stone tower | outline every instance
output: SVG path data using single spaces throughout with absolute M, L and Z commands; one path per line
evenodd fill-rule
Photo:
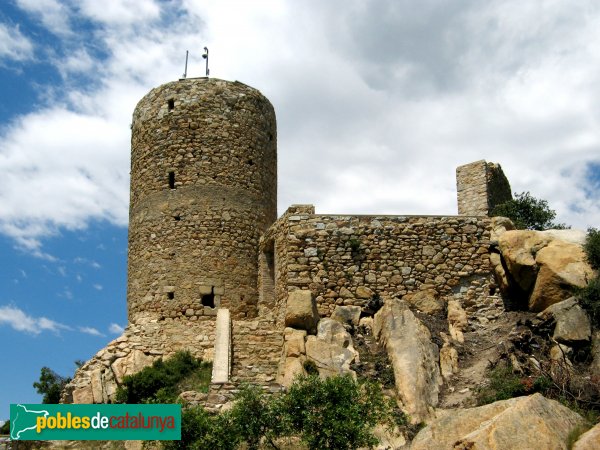
M 460 166 L 456 170 L 457 191 L 458 203 L 458 215 L 487 216 L 495 206 L 512 199 L 512 197 L 510 185 L 499 164 L 492 163 L 488 163 L 484 160 L 474 162 Z
M 234 318 L 254 317 L 257 312 L 257 274 L 259 237 L 276 219 L 277 160 L 276 153 L 276 121 L 273 106 L 259 91 L 241 83 L 197 77 L 168 83 L 150 91 L 138 104 L 134 112 L 132 127 L 131 183 L 128 262 L 128 317 L 131 324 L 155 320 L 201 320 L 216 313 L 218 306 L 229 308 Z

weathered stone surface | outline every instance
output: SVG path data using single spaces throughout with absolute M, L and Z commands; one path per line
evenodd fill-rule
M 353 371 L 350 369 L 350 365 L 358 355 L 353 346 L 351 337 L 342 324 L 329 318 L 324 318 L 319 322 L 317 336 L 308 336 L 305 345 L 307 358 L 315 363 L 319 371 L 320 376 L 325 377 L 349 373 L 355 375 Z
M 455 340 L 460 343 L 464 342 L 464 337 L 463 333 L 466 328 L 468 324 L 468 321 L 466 313 L 460 304 L 457 300 L 448 300 L 447 318 L 449 326 L 449 332 L 451 337 Z
M 335 320 L 343 324 L 349 324 L 355 326 L 359 326 L 360 316 L 362 309 L 360 306 L 336 306 L 335 310 L 331 316 L 331 319 Z
M 490 244 L 494 245 L 498 245 L 498 241 L 501 235 L 507 231 L 515 229 L 513 222 L 509 218 L 498 216 L 491 218 Z
M 111 367 L 118 382 L 121 382 L 124 376 L 135 374 L 145 367 L 151 365 L 154 359 L 140 350 L 132 350 L 128 356 L 116 360 L 112 363 Z
M 596 450 L 600 448 L 600 424 L 596 424 L 595 426 L 581 435 L 572 448 L 572 450 Z
M 554 240 L 545 247 L 538 251 L 535 260 L 539 268 L 534 288 L 529 300 L 529 310 L 536 312 L 541 311 L 553 304 L 571 297 L 573 287 L 584 287 L 594 277 L 594 272 L 587 262 L 585 253 L 580 245 Z
M 440 372 L 444 379 L 450 378 L 459 371 L 458 362 L 458 353 L 456 349 L 446 342 L 440 350 Z
M 551 241 L 551 237 L 542 235 L 539 232 L 526 230 L 513 230 L 504 232 L 499 238 L 499 246 L 502 256 L 511 275 L 521 289 L 525 292 L 529 292 L 534 285 L 536 279 L 537 269 L 535 257 L 536 253 Z
M 493 163 L 487 163 L 484 159 L 460 166 L 456 170 L 458 206 L 458 213 L 461 215 L 487 215 L 495 206 L 512 198 L 510 185 L 504 174 L 500 165 Z
M 285 339 L 286 357 L 298 357 L 305 354 L 305 338 L 307 334 L 305 330 L 293 330 L 293 332 L 286 335 Z
M 90 404 L 94 403 L 94 398 L 92 388 L 90 383 L 87 386 L 75 389 L 72 394 L 73 398 L 73 403 L 80 404 Z
M 315 301 L 310 290 L 297 290 L 289 293 L 287 301 L 285 320 L 285 325 L 293 328 L 305 330 L 310 334 L 314 334 L 316 331 L 316 326 L 319 320 L 319 317 Z
M 497 283 L 499 288 L 503 295 L 507 295 L 509 292 L 510 284 L 508 276 L 503 266 L 502 262 L 502 258 L 500 254 L 493 252 L 489 254 L 490 258 L 490 262 L 492 266 L 494 273 L 495 279 Z
M 438 402 L 439 386 L 442 381 L 440 374 L 438 347 L 431 342 L 431 336 L 429 331 L 414 315 L 410 310 L 406 302 L 396 299 L 387 299 L 383 307 L 374 317 L 374 334 L 385 347 L 393 367 L 397 392 L 412 420 L 418 422 L 427 419 Z
M 555 401 L 544 398 L 540 393 L 531 396 L 514 398 L 479 407 L 459 410 L 451 410 L 443 412 L 416 436 L 412 443 L 411 450 L 453 450 L 462 449 L 481 450 L 488 449 L 503 450 L 526 449 L 567 450 L 567 438 L 572 431 L 586 422 L 581 416 Z
M 442 311 L 444 307 L 443 302 L 439 300 L 437 291 L 433 289 L 426 289 L 407 294 L 401 298 L 413 307 L 427 314 L 434 314 Z
M 600 331 L 596 330 L 593 334 L 592 339 L 592 349 L 591 347 L 592 362 L 590 366 L 591 373 L 596 376 L 600 378 Z
M 195 391 L 185 391 L 180 393 L 178 397 L 183 403 L 192 406 L 198 405 L 207 400 L 208 394 Z
M 365 286 L 358 286 L 356 290 L 356 297 L 362 299 L 371 299 L 374 293 L 373 290 Z
M 277 380 L 281 385 L 286 387 L 290 387 L 297 376 L 306 374 L 306 373 L 303 367 L 303 364 L 307 357 L 302 356 L 300 357 L 290 357 L 286 359 L 284 365 L 283 370 L 281 375 Z
M 569 345 L 585 342 L 591 340 L 591 327 L 589 319 L 587 315 L 579 305 L 573 296 L 567 300 L 561 301 L 550 306 L 537 315 L 544 319 L 554 318 L 556 323 L 554 328 L 553 337 L 557 342 Z
M 546 230 L 540 232 L 543 236 L 547 236 L 553 240 L 559 240 L 564 242 L 578 245 L 582 246 L 585 242 L 587 234 L 587 232 L 583 230 L 575 229 L 567 229 L 563 230 L 559 229 L 552 229 Z

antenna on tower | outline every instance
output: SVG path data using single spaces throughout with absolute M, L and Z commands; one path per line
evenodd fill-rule
M 204 53 L 202 56 L 202 58 L 206 60 L 206 77 L 210 76 L 209 75 L 208 59 L 209 55 L 209 51 L 207 47 L 204 47 Z
M 186 50 L 185 67 L 183 77 L 183 79 L 187 78 L 187 75 L 188 59 L 189 52 L 190 51 Z

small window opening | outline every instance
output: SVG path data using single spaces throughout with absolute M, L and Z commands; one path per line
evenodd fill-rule
M 489 291 L 489 295 L 492 296 L 496 294 L 496 287 L 492 286 L 493 287 L 490 287 Z
M 250 159 L 247 161 L 248 165 L 252 166 L 254 164 L 252 159 Z
M 171 291 L 167 293 L 167 297 L 169 300 L 173 300 L 175 297 L 174 293 L 175 292 Z
M 211 288 L 211 292 L 210 294 L 206 294 L 202 296 L 201 303 L 203 306 L 207 306 L 211 308 L 215 307 L 214 299 L 215 301 L 214 287 Z
M 171 189 L 175 189 L 175 172 L 169 172 L 168 176 L 169 178 L 169 188 Z
M 177 215 L 173 216 L 173 217 L 175 221 L 179 221 L 181 220 L 181 216 L 180 215 Z
M 171 111 L 174 109 L 174 99 L 169 99 L 168 102 L 168 110 Z

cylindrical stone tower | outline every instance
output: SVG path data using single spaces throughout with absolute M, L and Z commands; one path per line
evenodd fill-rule
M 260 92 L 241 83 L 205 78 L 181 80 L 165 84 L 149 92 L 138 104 L 133 114 L 128 269 L 128 314 L 130 323 L 167 319 L 196 321 L 215 314 L 217 307 L 228 307 L 235 318 L 254 317 L 257 311 L 257 269 L 259 237 L 276 218 L 277 163 L 276 158 L 276 121 L 273 106 Z

